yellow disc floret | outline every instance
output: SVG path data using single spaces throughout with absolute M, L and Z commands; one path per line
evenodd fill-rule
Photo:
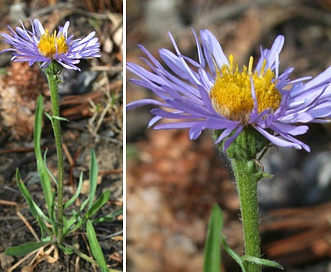
M 56 53 L 60 54 L 65 53 L 68 51 L 68 46 L 65 41 L 65 36 L 61 35 L 57 37 L 56 32 L 56 30 L 51 36 L 48 31 L 47 29 L 45 33 L 45 34 L 42 35 L 39 42 L 38 47 L 39 53 L 46 57 L 51 58 L 53 58 Z
M 210 97 L 215 110 L 224 116 L 232 120 L 242 121 L 241 122 L 246 124 L 249 119 L 250 114 L 254 107 L 254 101 L 252 95 L 252 89 L 251 82 L 253 82 L 258 105 L 258 112 L 260 113 L 265 110 L 268 109 L 275 111 L 279 106 L 281 99 L 281 94 L 276 88 L 276 83 L 274 79 L 274 73 L 270 68 L 266 69 L 266 60 L 264 60 L 261 70 L 252 72 L 253 61 L 253 57 L 250 57 L 248 68 L 244 65 L 242 73 L 238 71 L 238 64 L 234 60 L 233 56 L 229 55 L 229 65 L 223 65 L 217 72 L 217 76 L 214 85 L 210 91 Z

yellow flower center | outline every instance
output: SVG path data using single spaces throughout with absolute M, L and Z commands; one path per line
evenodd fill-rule
M 50 34 L 49 33 L 46 29 L 46 33 L 41 36 L 38 46 L 39 53 L 46 57 L 53 58 L 56 53 L 60 54 L 65 53 L 68 51 L 68 46 L 65 41 L 65 37 L 61 34 L 58 38 L 56 35 L 56 30 L 52 35 Z
M 238 64 L 234 60 L 233 55 L 229 55 L 229 65 L 224 65 L 219 69 L 214 85 L 209 93 L 214 109 L 224 116 L 232 120 L 236 120 L 246 124 L 249 119 L 250 114 L 254 107 L 254 100 L 252 96 L 251 78 L 254 85 L 258 106 L 258 112 L 260 113 L 266 109 L 270 109 L 274 111 L 279 107 L 281 100 L 281 94 L 276 88 L 276 83 L 274 80 L 274 72 L 269 68 L 265 70 L 266 66 L 266 60 L 264 60 L 260 73 L 259 71 L 252 72 L 253 61 L 253 57 L 250 57 L 248 68 L 244 65 L 242 73 L 238 71 Z

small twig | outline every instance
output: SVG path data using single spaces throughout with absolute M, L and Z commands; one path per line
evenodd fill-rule
M 75 165 L 74 164 L 74 163 L 73 159 L 70 153 L 66 144 L 62 143 L 62 146 L 65 154 L 67 158 L 70 165 L 71 166 Z
M 41 241 L 40 240 L 38 236 L 34 230 L 31 225 L 28 221 L 20 212 L 21 211 L 16 211 L 18 218 L 13 218 L 11 219 L 17 220 L 21 220 L 25 224 L 32 234 L 37 241 Z M 16 202 L 11 201 L 3 200 L 0 199 L 0 205 L 16 206 L 16 208 L 17 208 L 19 204 Z M 51 226 L 50 227 L 46 221 L 46 226 L 47 224 L 50 228 Z
M 5 154 L 14 153 L 27 152 L 31 152 L 35 149 L 33 148 L 15 148 L 17 149 L 12 149 L 0 150 L 0 155 Z
M 123 173 L 123 169 L 115 169 L 111 170 L 99 171 L 100 176 L 101 175 L 114 174 L 121 174 Z
M 42 17 L 43 15 L 51 13 L 54 10 L 59 10 L 69 12 L 70 9 L 71 13 L 75 8 L 71 3 L 59 3 L 53 6 L 48 6 L 42 9 L 40 9 L 31 13 L 31 18 L 35 18 Z
M 113 237 L 120 236 L 122 233 L 123 235 L 123 230 L 120 230 L 120 231 L 110 234 L 109 235 L 100 237 L 99 240 L 106 240 Z
M 123 260 L 119 253 L 117 252 L 112 253 L 109 257 L 111 259 L 118 262 L 122 263 L 123 261 Z
M 89 126 L 91 134 L 95 137 L 97 137 L 97 133 L 102 123 L 104 118 L 111 106 L 109 103 L 104 108 L 101 113 L 99 119 L 98 117 L 97 124 L 95 125 L 93 124 L 94 122 L 97 118 L 99 114 L 99 113 L 96 106 L 92 100 L 89 100 L 90 104 L 93 108 L 94 111 L 93 116 L 89 121 Z
M 97 13 L 89 12 L 85 10 L 81 9 L 75 9 L 75 13 L 76 12 L 79 14 L 85 15 L 96 19 L 104 20 L 108 20 L 109 18 L 109 17 L 108 13 Z
M 34 150 L 34 148 L 14 148 L 16 149 L 12 149 L 0 150 L 0 155 L 4 154 L 15 153 L 19 153 L 23 152 L 21 153 L 33 152 Z M 51 149 L 55 147 L 53 147 L 42 147 L 42 150 Z
M 37 241 L 41 241 L 40 240 L 38 236 L 30 224 L 22 214 L 18 211 L 16 213 L 24 223 L 30 231 L 34 237 Z
M 68 255 L 65 255 L 66 267 L 66 271 L 69 272 L 70 272 L 70 268 L 69 270 L 70 267 L 69 262 L 70 264 L 70 260 Z
M 19 217 L 15 216 L 0 216 L 0 221 L 11 220 L 21 220 Z
M 15 189 L 6 185 L 2 187 L 4 188 L 2 189 L 10 191 L 16 194 L 19 194 L 19 190 L 17 189 Z
M 71 240 L 72 240 L 72 246 L 76 248 L 78 250 L 80 249 L 80 245 L 78 240 L 79 234 L 76 234 L 76 236 L 75 234 Z M 80 262 L 80 258 L 81 260 L 80 256 L 77 255 L 75 259 L 75 272 L 77 272 L 81 271 L 80 268 L 79 264 Z
M 0 199 L 0 205 L 14 206 L 18 206 L 18 203 L 16 202 L 11 201 L 3 200 Z
M 90 71 L 91 70 L 92 71 L 109 72 L 121 72 L 123 69 L 122 65 L 119 65 L 115 66 L 95 66 L 91 67 Z
M 80 260 L 80 257 L 78 256 L 76 256 L 75 263 L 75 272 L 79 272 L 80 270 L 79 264 Z

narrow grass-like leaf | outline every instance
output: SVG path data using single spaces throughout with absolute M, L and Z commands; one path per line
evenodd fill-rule
M 51 243 L 53 240 L 51 236 L 46 236 L 48 237 L 41 238 L 41 240 L 42 242 Z
M 57 116 L 51 116 L 51 118 L 56 120 L 69 122 L 69 120 L 63 117 Z
M 110 191 L 108 190 L 106 190 L 94 203 L 90 209 L 85 213 L 82 219 L 78 218 L 77 223 L 70 231 L 70 233 L 73 232 L 78 229 L 98 211 L 108 200 L 110 196 Z
M 115 218 L 120 215 L 123 214 L 123 208 L 121 208 L 108 215 L 103 217 L 97 218 L 92 220 L 91 219 L 92 223 L 109 222 L 113 221 L 114 219 Z
M 274 261 L 269 260 L 255 257 L 245 255 L 241 258 L 245 261 L 250 262 L 258 264 L 262 266 L 271 267 L 277 268 L 282 270 L 284 269 L 281 265 Z
M 53 120 L 51 116 L 52 115 L 50 115 L 46 112 L 44 113 L 45 115 L 50 121 L 53 127 Z
M 66 254 L 70 255 L 74 253 L 74 250 L 70 247 L 60 244 L 58 245 L 61 250 Z
M 74 232 L 82 226 L 86 221 L 84 218 L 78 217 L 76 218 L 78 219 L 69 226 L 68 224 L 68 228 L 66 234 L 67 235 L 68 233 L 72 233 Z M 70 227 L 73 226 L 72 228 Z
M 93 149 L 92 148 L 90 154 L 91 159 L 90 166 L 90 180 L 89 178 L 90 184 L 90 190 L 89 197 L 88 210 L 92 207 L 94 199 L 96 192 L 97 185 L 98 171 L 98 167 L 96 158 L 95 153 Z
M 32 200 L 32 203 L 37 213 L 40 217 L 41 218 L 42 218 L 47 222 L 52 225 L 55 225 L 56 224 L 54 220 L 53 222 L 49 217 L 47 217 L 36 203 Z
M 221 252 L 221 237 L 223 222 L 222 214 L 221 210 L 217 204 L 215 204 L 212 209 L 211 215 L 209 221 L 207 233 L 204 260 L 204 272 L 220 272 Z
M 88 198 L 84 200 L 80 207 L 80 211 L 82 212 L 88 203 L 89 202 L 89 198 Z
M 67 208 L 69 206 L 76 200 L 80 193 L 82 188 L 83 180 L 83 174 L 82 172 L 79 179 L 79 183 L 76 191 L 74 195 L 65 203 L 64 208 Z
M 71 218 L 72 220 L 70 223 L 71 225 L 66 226 L 66 233 L 70 233 L 75 231 L 84 225 L 86 222 L 88 220 L 109 200 L 110 195 L 110 191 L 108 190 L 107 190 L 94 202 L 89 210 L 88 209 L 82 218 L 79 217 L 75 218 Z M 87 199 L 83 202 L 82 206 L 85 206 L 88 202 L 89 199 Z M 70 227 L 74 224 L 72 223 L 77 223 L 72 228 Z M 84 209 L 81 207 L 80 212 Z M 76 222 L 74 222 L 74 219 L 76 219 Z
M 30 242 L 22 245 L 10 247 L 6 249 L 5 254 L 5 255 L 10 256 L 24 256 L 35 250 L 39 249 L 39 248 L 44 246 L 48 244 L 50 242 Z
M 75 223 L 80 222 L 78 221 L 83 219 L 79 218 L 79 213 L 78 213 L 74 211 L 73 210 L 73 215 L 71 216 L 69 220 L 68 220 L 64 223 L 64 227 L 63 232 L 64 230 L 64 236 L 68 235 L 67 234 L 72 232 L 71 227 L 72 229 L 72 227 Z
M 105 260 L 104 255 L 97 239 L 95 231 L 91 221 L 88 220 L 86 224 L 87 235 L 91 251 L 93 256 L 101 268 L 102 272 L 108 272 L 109 270 L 106 265 L 106 261 Z
M 49 177 L 53 180 L 56 185 L 57 185 L 57 181 L 55 177 L 51 171 L 49 169 L 47 165 L 47 150 L 48 152 L 47 148 L 44 153 L 44 167 L 49 175 Z
M 20 191 L 28 204 L 30 212 L 31 212 L 34 217 L 38 222 L 40 226 L 42 234 L 42 237 L 44 237 L 45 231 L 50 235 L 50 231 L 49 230 L 45 224 L 42 218 L 42 217 L 46 217 L 33 200 L 29 192 L 24 184 L 22 179 L 21 178 L 19 170 L 17 168 L 16 173 L 16 180 Z M 38 210 L 35 208 L 38 207 Z
M 88 219 L 94 215 L 109 199 L 110 195 L 110 191 L 108 190 L 107 190 L 102 193 L 102 194 L 93 204 L 91 208 L 85 213 L 84 218 L 85 219 L 87 220 Z
M 222 245 L 223 247 L 226 251 L 238 264 L 241 268 L 242 272 L 246 272 L 246 271 L 242 258 L 234 251 L 230 248 L 226 242 L 225 236 L 223 236 L 222 239 Z
M 37 162 L 37 168 L 41 182 L 45 198 L 47 209 L 51 217 L 52 211 L 51 209 L 52 205 L 52 195 L 53 195 L 52 191 L 50 178 L 45 167 L 41 150 L 41 139 L 42 125 L 43 103 L 43 99 L 42 95 L 39 94 L 37 101 L 35 117 L 34 138 L 34 144 L 35 154 Z

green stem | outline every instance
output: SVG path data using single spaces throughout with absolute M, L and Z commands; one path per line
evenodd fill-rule
M 247 160 L 231 158 L 231 162 L 237 185 L 237 189 L 239 194 L 242 222 L 244 235 L 245 249 L 245 255 L 260 258 L 261 251 L 260 250 L 260 238 L 258 225 L 259 221 L 258 213 L 257 192 L 257 183 L 259 179 L 259 175 L 257 173 L 257 166 L 254 160 Z M 261 272 L 262 270 L 261 266 L 258 264 L 250 262 L 245 262 L 245 267 L 248 272 Z
M 63 239 L 63 174 L 64 170 L 62 142 L 60 121 L 56 118 L 52 118 L 52 124 L 55 140 L 56 149 L 57 153 L 57 166 L 58 170 L 57 185 L 57 200 L 58 204 L 57 217 L 57 239 L 58 243 L 61 243 Z M 51 96 L 52 112 L 52 116 L 57 117 L 60 115 L 59 108 L 58 87 L 59 81 L 58 73 L 61 69 L 58 63 L 52 62 L 46 70 L 46 74 L 50 90 Z
M 257 156 L 269 145 L 269 140 L 259 133 L 253 127 L 247 126 L 238 136 L 232 144 L 228 148 L 226 152 L 229 159 L 230 159 L 235 177 L 240 201 L 240 205 L 243 229 L 244 236 L 245 252 L 246 257 L 260 258 L 261 257 L 259 228 L 258 227 L 259 222 L 257 196 L 257 183 L 265 175 L 257 160 Z M 253 262 L 249 259 L 243 262 L 247 272 L 262 272 L 261 264 Z M 216 132 L 216 137 L 217 137 L 220 132 Z

